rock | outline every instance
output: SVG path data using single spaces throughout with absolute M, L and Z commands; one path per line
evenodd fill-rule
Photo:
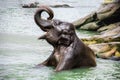
M 104 4 L 100 7 L 97 11 L 93 12 L 87 16 L 78 20 L 72 23 L 76 26 L 74 27 L 87 30 L 92 30 L 97 31 L 100 33 L 97 35 L 95 35 L 91 37 L 87 38 L 82 38 L 81 40 L 87 45 L 95 52 L 97 57 L 105 59 L 117 60 L 116 61 L 120 60 L 120 0 L 118 3 Z
M 102 32 L 98 35 L 93 36 L 93 37 L 80 39 L 86 44 L 89 45 L 90 48 L 95 52 L 97 57 L 105 59 L 117 60 L 116 61 L 120 60 L 120 22 L 117 23 L 113 24 L 111 24 L 109 25 L 102 28 L 101 27 Z
M 73 22 L 73 25 L 77 28 L 79 28 L 85 24 L 89 23 L 90 22 L 97 21 L 97 14 L 94 12 L 90 14 L 83 18 L 81 18 Z
M 49 5 L 50 7 L 57 8 L 62 8 L 60 7 L 65 8 L 73 8 L 73 7 L 67 4 L 58 4 L 54 5 Z
M 102 33 L 99 37 L 104 39 L 105 40 L 109 41 L 107 42 L 114 41 L 120 41 L 120 26 L 117 26 L 117 27 L 111 30 L 106 31 Z M 96 37 L 97 37 L 97 36 L 96 35 Z
M 67 4 L 63 4 L 57 3 L 58 4 L 53 4 L 51 5 L 47 4 L 43 4 L 54 8 L 73 8 L 73 7 Z M 22 7 L 25 8 L 36 8 L 40 6 L 38 5 L 43 5 L 41 2 L 41 4 L 38 2 L 33 2 L 35 3 L 23 4 Z
M 100 28 L 96 31 L 101 32 L 102 32 L 106 31 L 111 30 L 117 27 L 116 25 L 117 23 L 113 24 L 111 24 L 107 26 L 104 26 Z
M 39 2 L 38 4 L 38 2 L 33 2 L 35 3 L 24 4 L 23 3 L 22 8 L 34 8 L 38 7 Z
M 115 3 L 107 4 L 102 5 L 97 11 L 93 12 L 85 17 L 75 21 L 72 23 L 74 24 L 76 28 L 84 29 L 91 30 L 93 30 L 91 29 L 96 30 L 104 26 L 105 26 L 115 23 L 120 22 L 120 14 L 119 16 L 120 12 L 120 1 L 119 3 Z M 92 29 L 90 24 L 93 24 L 91 23 L 96 23 L 97 27 L 96 29 L 93 28 L 95 27 L 94 25 Z M 86 27 L 87 24 L 87 29 Z M 90 29 L 89 27 L 90 25 Z M 86 28 L 83 28 L 84 27 Z
M 101 20 L 106 18 L 112 15 L 114 15 L 115 12 L 119 9 L 120 5 L 120 4 L 116 3 L 112 3 L 110 4 L 104 4 L 100 6 L 100 9 L 99 7 L 97 11 L 96 11 L 98 19 Z
M 86 24 L 80 27 L 82 28 L 79 29 L 88 30 L 94 30 L 94 31 L 100 27 L 94 22 L 92 22 L 87 24 Z
M 104 43 L 98 44 L 89 45 L 90 48 L 96 53 L 97 57 L 104 58 L 104 59 L 108 59 L 112 57 L 113 56 L 118 57 L 116 58 L 120 57 L 120 42 L 112 42 L 108 43 Z
M 87 44 L 89 45 L 90 44 L 103 43 L 116 41 L 114 42 L 120 42 L 120 24 L 119 26 L 120 23 L 117 23 L 115 24 L 114 25 L 111 29 L 111 27 L 107 30 L 103 32 L 102 32 L 98 35 L 97 35 L 87 38 L 80 39 L 82 40 Z

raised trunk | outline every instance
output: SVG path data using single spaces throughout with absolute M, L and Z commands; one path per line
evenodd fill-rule
M 46 31 L 46 29 L 50 27 L 51 25 L 52 27 L 52 22 L 51 21 L 54 16 L 53 11 L 49 8 L 45 6 L 41 6 L 36 12 L 34 16 L 34 19 L 37 25 L 44 31 Z M 41 14 L 44 10 L 46 12 L 50 15 L 49 16 L 47 19 L 47 20 L 41 18 Z

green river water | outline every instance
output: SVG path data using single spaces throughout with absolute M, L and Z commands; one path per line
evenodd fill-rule
M 82 68 L 71 70 L 59 72 L 54 72 L 54 68 L 52 67 L 51 67 L 32 68 L 36 65 L 40 63 L 46 59 L 51 54 L 53 49 L 51 45 L 49 45 L 46 41 L 42 40 L 37 40 L 38 37 L 44 33 L 37 27 L 37 26 L 34 21 L 33 16 L 36 9 L 24 9 L 20 7 L 20 2 L 22 2 L 22 0 L 1 0 L 0 3 L 1 6 L 0 11 L 0 80 L 120 80 L 120 62 L 110 60 L 96 59 L 97 63 L 97 67 L 86 68 Z M 83 16 L 96 9 L 94 5 L 90 7 L 85 7 L 65 8 L 53 8 L 53 9 L 55 13 L 55 18 L 66 21 L 71 22 L 78 19 Z M 79 30 L 78 29 L 77 34 L 80 38 L 84 37 L 88 37 L 93 35 L 97 33 L 91 32 Z M 74 4 L 72 5 L 75 5 L 75 1 L 76 1 L 76 5 L 78 4 L 77 2 L 81 3 L 77 0 L 72 0 Z M 88 3 L 84 3 L 84 0 L 82 0 L 85 5 L 86 4 Z M 70 0 L 67 0 L 69 2 L 70 4 Z M 65 1 L 67 1 L 66 0 L 62 0 Z M 52 0 L 55 1 L 57 0 Z M 91 0 L 94 1 L 96 0 Z

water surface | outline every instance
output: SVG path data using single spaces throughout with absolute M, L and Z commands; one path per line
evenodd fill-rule
M 49 45 L 46 41 L 42 40 L 37 40 L 38 37 L 44 33 L 44 32 L 40 30 L 38 26 L 35 23 L 33 17 L 34 13 L 36 10 L 35 8 L 25 9 L 21 8 L 21 4 L 26 3 L 33 2 L 34 0 L 0 0 L 0 80 L 119 80 L 120 78 L 120 62 L 119 62 L 108 60 L 97 59 L 97 67 L 87 68 L 83 68 L 65 71 L 56 73 L 52 67 L 43 67 L 38 69 L 34 68 L 33 67 L 37 64 L 41 63 L 43 61 L 48 58 L 48 57 L 52 52 L 53 49 L 51 45 Z M 99 2 L 94 2 L 98 0 L 91 0 L 91 2 L 88 2 L 89 0 L 86 3 L 85 0 L 60 0 L 62 1 L 54 0 L 36 0 L 37 1 L 41 1 L 41 3 L 45 3 L 47 2 L 48 4 L 52 3 L 52 5 L 56 1 L 62 3 L 67 3 L 75 7 L 76 8 L 51 8 L 53 9 L 55 14 L 55 18 L 65 21 L 72 22 L 75 20 L 80 19 L 78 18 L 83 17 L 93 11 L 99 6 Z M 84 37 L 88 37 L 93 35 L 97 33 L 93 33 L 86 31 L 79 30 L 78 29 L 77 34 L 80 38 Z M 46 17 L 46 14 L 42 14 L 45 15 Z M 92 5 L 89 4 L 91 3 Z

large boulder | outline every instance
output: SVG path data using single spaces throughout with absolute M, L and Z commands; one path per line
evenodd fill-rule
M 97 57 L 105 59 L 113 59 L 113 56 L 116 57 L 117 61 L 119 57 L 119 61 L 120 59 L 120 42 L 111 42 L 109 43 L 105 43 L 97 44 L 89 45 L 89 47 L 93 50 L 94 50 L 95 53 Z M 114 59 L 115 59 L 115 58 L 114 57 Z
M 77 20 L 73 22 L 74 26 L 78 29 L 79 28 L 85 24 L 89 23 L 90 22 L 97 21 L 97 14 L 94 12 L 92 12 L 92 13 L 84 17 Z
M 82 39 L 85 43 L 89 45 L 90 44 L 101 43 L 111 42 L 115 41 L 116 42 L 120 42 L 120 24 L 119 26 L 120 22 L 118 23 L 113 24 L 111 25 L 115 25 L 111 28 L 112 27 L 108 28 L 107 29 L 107 30 L 102 32 L 98 35 L 93 36 L 88 38 L 84 38 Z M 107 25 L 107 27 L 108 27 L 108 26 Z M 95 43 L 93 43 L 93 42 L 94 42 Z
M 101 5 L 101 6 L 97 11 L 93 12 L 85 17 L 73 22 L 73 23 L 77 29 L 80 28 L 80 29 L 89 30 L 94 31 L 92 30 L 96 31 L 101 32 L 99 33 L 101 34 L 97 35 L 87 38 L 80 39 L 86 44 L 90 46 L 89 47 L 96 53 L 96 56 L 102 58 L 107 59 L 120 60 L 120 0 L 117 1 L 119 2 L 117 2 L 106 4 Z
M 34 2 L 32 3 L 26 4 L 22 4 L 22 8 L 34 8 L 38 7 L 39 2 Z
M 120 14 L 119 16 L 120 12 L 120 2 L 116 3 L 106 4 L 103 4 L 97 11 L 93 12 L 85 17 L 84 18 L 80 18 L 80 19 L 73 22 L 73 23 L 77 29 L 78 28 L 88 30 L 97 30 L 102 27 L 105 26 L 115 23 L 120 22 Z
M 83 38 L 82 40 L 85 44 L 89 45 L 89 46 L 96 54 L 96 56 L 101 58 L 108 59 L 116 60 L 120 60 L 120 22 L 113 24 L 111 24 L 101 29 L 102 30 L 103 30 L 99 35 L 95 35 L 95 36 L 88 38 Z

